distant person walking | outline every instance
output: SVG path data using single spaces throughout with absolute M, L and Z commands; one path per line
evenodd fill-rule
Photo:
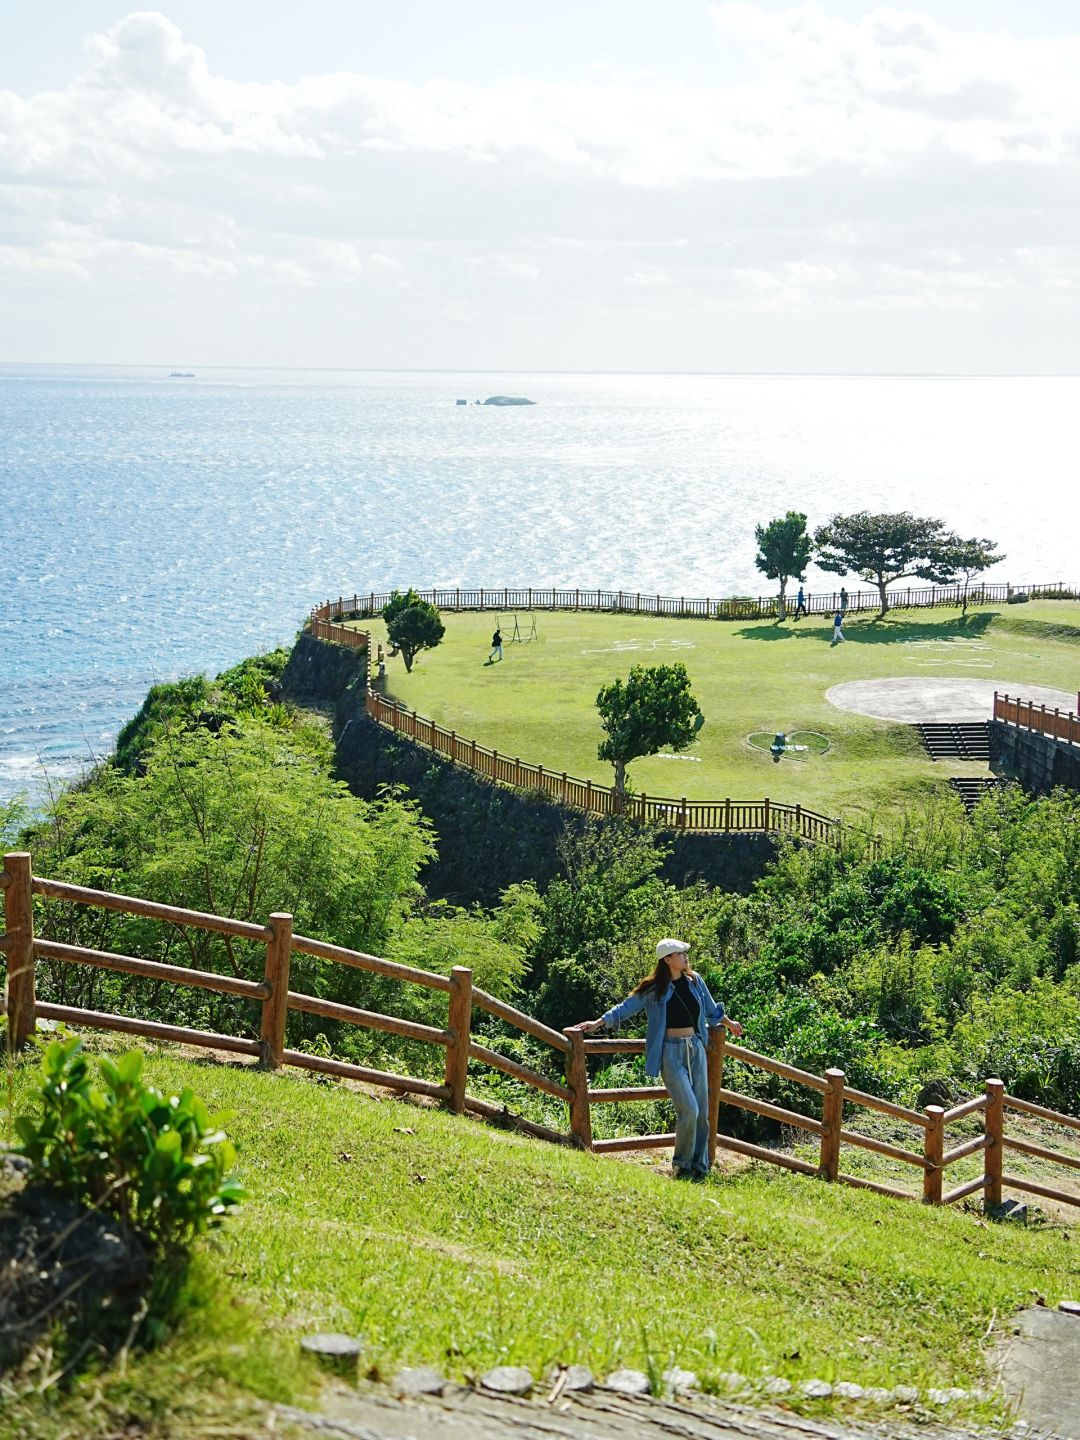
M 802 586 L 800 586 L 797 593 L 795 610 L 793 619 L 797 620 L 800 616 L 808 613 L 804 591 Z
M 501 662 L 503 659 L 503 645 L 501 633 L 501 629 L 497 627 L 493 634 L 491 644 L 491 651 L 488 658 L 487 664 L 494 663 L 496 658 Z
M 848 593 L 845 587 L 841 587 L 839 602 L 839 607 L 841 611 L 846 612 L 848 605 Z
M 672 1175 L 677 1179 L 704 1181 L 709 1171 L 709 1117 L 706 1054 L 709 1028 L 724 1026 L 736 1037 L 742 1036 L 742 1026 L 726 1016 L 723 1005 L 715 1002 L 703 980 L 689 967 L 689 943 L 668 937 L 657 943 L 655 971 L 640 982 L 628 997 L 596 1019 L 581 1022 L 573 1028 L 586 1034 L 602 1027 L 614 1030 L 625 1020 L 645 1009 L 647 1019 L 645 1065 L 647 1077 L 661 1076 L 677 1113 Z
M 844 642 L 845 638 L 842 631 L 843 613 L 839 608 L 835 613 L 833 623 L 833 627 L 832 646 Z

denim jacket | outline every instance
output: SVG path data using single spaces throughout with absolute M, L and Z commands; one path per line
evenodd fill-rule
M 608 1030 L 617 1030 L 622 1022 L 644 1009 L 647 1017 L 645 1064 L 647 1077 L 659 1077 L 667 1024 L 666 1009 L 673 988 L 670 982 L 661 993 L 654 989 L 631 995 L 604 1013 L 602 1020 Z M 700 1006 L 696 1032 L 704 1044 L 708 1044 L 708 1030 L 720 1026 L 725 1014 L 724 1006 L 715 1002 L 702 978 L 695 974 L 689 981 L 691 991 Z

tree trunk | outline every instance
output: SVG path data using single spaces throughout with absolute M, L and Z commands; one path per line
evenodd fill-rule
M 783 621 L 786 617 L 786 579 L 782 579 L 780 584 L 778 604 L 778 618 Z
M 625 786 L 626 762 L 620 759 L 615 761 L 615 788 L 620 796 L 625 795 Z
M 888 611 L 889 607 L 887 592 L 887 581 L 879 578 L 877 582 L 881 599 L 881 607 L 878 618 L 883 618 Z

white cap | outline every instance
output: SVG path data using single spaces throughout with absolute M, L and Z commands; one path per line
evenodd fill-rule
M 673 938 L 664 938 L 659 941 L 656 947 L 656 956 L 658 960 L 675 953 L 687 953 L 691 947 L 688 943 L 682 940 Z

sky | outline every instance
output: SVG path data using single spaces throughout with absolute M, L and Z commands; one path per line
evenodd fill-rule
M 831 373 L 1048 374 L 1080 371 L 1080 20 L 1076 0 L 931 0 L 914 8 L 836 0 L 545 0 L 304 0 L 171 0 L 155 11 L 107 0 L 55 0 L 6 8 L 0 20 L 0 362 L 411 369 Z

